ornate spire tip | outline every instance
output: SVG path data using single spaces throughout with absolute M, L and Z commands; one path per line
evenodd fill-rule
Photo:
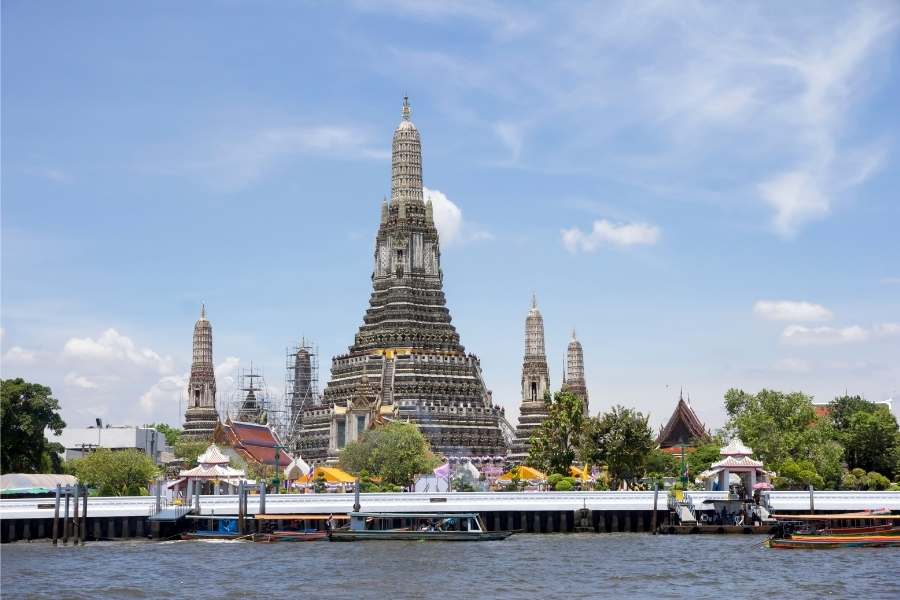
M 404 96 L 403 103 L 402 114 L 402 118 L 405 122 L 410 120 L 411 110 L 408 100 L 408 96 Z

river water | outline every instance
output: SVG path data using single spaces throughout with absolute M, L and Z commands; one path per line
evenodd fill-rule
M 616 599 L 625 597 L 680 598 L 729 600 L 733 598 L 900 598 L 900 549 L 855 549 L 808 551 L 770 550 L 759 546 L 763 536 L 655 536 L 644 534 L 520 534 L 499 542 L 461 543 L 387 542 L 254 544 L 243 542 L 189 541 L 159 542 L 144 541 L 94 542 L 82 547 L 54 547 L 45 542 L 5 544 L 0 549 L 2 598 L 82 598 L 86 599 L 173 598 L 209 599 L 272 598 L 388 599 L 397 598 L 511 598 L 520 599 L 600 597 Z

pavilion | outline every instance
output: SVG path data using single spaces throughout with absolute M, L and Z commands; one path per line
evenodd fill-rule
M 724 447 L 720 449 L 720 454 L 724 457 L 711 465 L 709 469 L 699 475 L 699 480 L 706 480 L 707 490 L 728 490 L 733 481 L 733 475 L 744 486 L 745 495 L 749 496 L 754 490 L 769 487 L 769 473 L 763 469 L 763 462 L 751 458 L 752 449 L 743 444 L 739 438 L 734 438 Z
M 198 466 L 193 468 L 180 471 L 176 487 L 181 487 L 181 483 L 185 483 L 186 491 L 185 497 L 190 498 L 199 485 L 200 493 L 211 493 L 215 495 L 222 493 L 228 494 L 235 493 L 240 482 L 247 479 L 244 471 L 230 466 L 230 460 L 215 444 L 211 444 L 204 453 L 197 458 Z

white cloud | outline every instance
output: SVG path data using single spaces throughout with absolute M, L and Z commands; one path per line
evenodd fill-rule
M 442 192 L 423 187 L 423 196 L 426 202 L 431 200 L 435 224 L 443 247 L 458 242 L 480 241 L 493 239 L 493 234 L 476 224 L 464 220 L 461 209 Z
M 64 356 L 81 360 L 92 361 L 125 362 L 143 368 L 153 369 L 162 374 L 170 373 L 173 369 L 173 363 L 171 357 L 163 357 L 153 350 L 146 348 L 137 348 L 131 339 L 118 333 L 115 329 L 109 328 L 96 340 L 90 337 L 80 338 L 70 338 L 65 344 L 63 351 Z
M 170 409 L 177 404 L 180 399 L 182 391 L 186 388 L 187 382 L 186 377 L 179 375 L 169 375 L 162 378 L 158 381 L 140 397 L 139 402 L 140 408 L 147 414 L 151 414 L 168 404 Z
M 3 361 L 8 363 L 21 365 L 34 364 L 36 357 L 36 353 L 33 351 L 25 349 L 19 346 L 12 346 L 3 356 Z
M 835 328 L 826 326 L 814 327 L 808 327 L 800 325 L 790 325 L 783 330 L 782 339 L 788 343 L 799 345 L 833 345 L 866 341 L 870 336 L 870 332 L 865 328 L 858 326 L 850 326 L 842 328 Z
M 820 189 L 821 183 L 818 176 L 803 170 L 796 170 L 780 174 L 760 184 L 759 191 L 764 201 L 774 209 L 773 226 L 778 233 L 787 237 L 794 235 L 800 226 L 811 220 L 826 216 L 830 210 L 830 200 Z
M 515 164 L 519 159 L 524 141 L 524 132 L 522 126 L 513 123 L 500 121 L 494 124 L 493 129 L 501 141 L 508 149 L 510 154 L 505 164 Z
M 71 387 L 75 387 L 85 389 L 95 389 L 99 387 L 98 384 L 87 377 L 73 372 L 68 372 L 64 378 L 64 384 Z
M 660 238 L 660 229 L 656 226 L 640 222 L 632 223 L 614 223 L 604 219 L 594 221 L 592 230 L 588 233 L 584 232 L 577 227 L 562 230 L 561 234 L 563 246 L 570 252 L 575 253 L 580 251 L 589 253 L 595 251 L 603 245 L 608 244 L 620 247 L 624 247 L 636 245 L 654 245 Z
M 822 305 L 801 301 L 794 301 L 782 300 L 778 301 L 768 300 L 761 300 L 754 303 L 753 310 L 756 315 L 769 320 L 798 321 L 804 322 L 811 321 L 826 321 L 833 319 L 833 313 Z
M 876 335 L 880 337 L 890 337 L 900 335 L 900 323 L 881 323 L 883 324 L 876 325 L 874 329 Z

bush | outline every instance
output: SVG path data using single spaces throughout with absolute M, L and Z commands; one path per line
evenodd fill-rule
M 555 484 L 554 489 L 557 491 L 569 491 L 573 490 L 574 486 L 570 477 L 561 479 Z
M 890 480 L 885 476 L 873 471 L 867 474 L 867 486 L 869 490 L 886 490 L 891 484 Z
M 566 477 L 563 475 L 558 473 L 554 473 L 549 476 L 547 480 L 548 486 L 555 490 L 557 483 Z

